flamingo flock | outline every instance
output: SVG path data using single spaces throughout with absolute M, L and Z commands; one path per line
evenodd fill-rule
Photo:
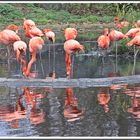
M 45 45 L 45 38 L 53 44 L 54 44 L 56 39 L 56 36 L 52 29 L 46 28 L 42 30 L 38 28 L 36 23 L 33 20 L 24 18 L 23 23 L 23 25 L 22 29 L 24 30 L 25 34 L 26 37 L 29 38 L 29 42 L 27 43 L 21 39 L 21 38 L 18 33 L 19 29 L 17 25 L 11 24 L 5 29 L 0 32 L 0 43 L 6 45 L 7 49 L 8 59 L 10 59 L 11 50 L 15 51 L 17 60 L 22 66 L 22 72 L 25 77 L 25 78 L 29 78 L 31 75 L 31 69 L 37 58 L 36 57 L 37 53 L 42 51 L 42 50 Z M 123 33 L 119 30 L 125 27 L 129 26 L 129 22 L 125 20 L 126 19 L 121 20 L 117 17 L 115 17 L 114 20 L 115 26 L 116 26 L 118 30 L 106 28 L 104 30 L 104 34 L 99 36 L 97 40 L 98 46 L 102 48 L 100 49 L 106 50 L 108 49 L 111 43 L 115 43 L 116 51 L 116 60 L 117 58 L 117 42 L 121 40 L 130 38 L 131 40 L 125 45 L 129 47 L 132 46 L 139 48 L 136 52 L 135 50 L 134 53 L 135 59 L 139 50 L 140 46 L 140 33 L 139 20 L 135 23 L 135 27 L 131 29 L 126 33 Z M 73 68 L 74 54 L 75 54 L 80 51 L 84 52 L 84 46 L 79 43 L 76 39 L 78 35 L 78 31 L 74 28 L 69 27 L 64 30 L 64 36 L 65 40 L 64 45 L 65 56 L 66 74 L 68 79 L 71 79 L 73 76 Z M 55 46 L 53 45 L 53 71 L 51 75 L 51 76 L 54 80 L 56 78 L 55 71 Z M 26 55 L 26 51 L 29 51 L 31 55 L 29 62 L 23 59 L 22 55 Z M 50 45 L 49 47 L 49 60 L 50 58 Z M 49 66 L 50 64 L 50 59 L 49 61 Z

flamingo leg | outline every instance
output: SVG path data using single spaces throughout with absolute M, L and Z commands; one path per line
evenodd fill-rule
M 117 42 L 115 42 L 116 53 L 115 57 L 116 55 L 116 60 L 115 71 L 117 74 L 117 67 L 118 61 L 118 57 L 117 52 L 118 54 L 118 49 Z
M 43 74 L 43 78 L 45 76 L 44 69 L 42 61 L 42 57 L 41 52 L 39 52 L 39 56 L 41 68 Z
M 49 44 L 49 74 L 50 72 L 50 68 L 51 58 L 50 49 L 51 49 Z
M 55 56 L 56 58 L 55 53 L 55 46 L 53 44 L 53 72 L 55 75 Z
M 7 59 L 8 57 L 7 61 L 8 71 L 8 78 L 10 75 L 11 68 L 10 65 L 10 48 L 9 47 L 11 46 L 7 45 L 6 48 L 7 46 Z
M 136 74 L 135 73 L 136 61 L 137 55 L 139 51 L 139 49 L 136 50 L 136 47 L 134 45 L 134 63 L 132 71 L 132 75 Z
M 71 73 L 70 71 L 71 79 L 73 77 L 74 69 L 74 54 L 72 54 L 72 60 L 71 69 Z

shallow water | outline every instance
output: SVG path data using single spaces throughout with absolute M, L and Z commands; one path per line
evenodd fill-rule
M 136 74 L 140 74 L 140 68 L 139 70 L 140 65 L 140 61 L 137 57 L 135 71 L 132 73 L 134 65 L 133 62 L 134 64 L 133 56 L 122 56 L 118 55 L 117 62 L 115 56 L 115 55 L 110 53 L 102 57 L 104 53 L 105 52 L 100 52 L 97 48 L 97 43 L 94 41 L 85 41 L 80 43 L 87 47 L 85 52 L 83 55 L 82 53 L 78 54 L 72 56 L 73 62 L 73 78 L 94 78 L 105 77 L 122 76 L 126 76 Z M 36 78 L 44 78 L 49 75 L 49 73 L 53 71 L 54 67 L 55 69 L 57 79 L 58 78 L 64 78 L 66 77 L 65 64 L 65 53 L 63 49 L 63 43 L 57 44 L 56 42 L 56 45 L 54 45 L 50 44 L 51 50 L 50 55 L 50 59 L 49 58 L 49 52 L 48 50 L 49 44 L 46 44 L 41 54 L 41 60 L 40 62 L 40 58 L 38 53 L 37 61 L 33 64 L 31 72 L 36 73 L 37 73 L 38 77 Z M 10 60 L 10 65 L 7 64 L 6 61 L 0 63 L 0 77 L 2 77 L 17 78 L 15 77 L 21 78 L 22 76 L 21 67 L 20 65 L 15 58 L 14 58 Z M 56 49 L 55 58 L 55 68 L 53 65 L 53 47 L 57 48 Z M 29 53 L 26 58 L 23 58 L 28 62 L 31 57 Z M 88 47 L 90 48 L 88 51 Z M 8 67 L 10 67 L 9 71 Z

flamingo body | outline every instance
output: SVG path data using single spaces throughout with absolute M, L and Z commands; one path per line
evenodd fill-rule
M 66 28 L 64 32 L 64 35 L 66 40 L 75 39 L 76 38 L 78 33 L 76 29 L 74 28 Z
M 45 36 L 51 41 L 54 43 L 55 41 L 55 33 L 50 29 L 44 29 Z
M 99 36 L 97 42 L 98 42 L 98 46 L 99 46 L 104 49 L 108 48 L 108 47 L 110 43 L 110 38 L 108 36 L 108 28 L 105 28 L 104 31 L 104 35 Z
M 109 34 L 110 41 L 118 41 L 127 37 L 126 35 L 125 35 L 121 32 L 116 30 L 112 30 Z
M 21 40 L 19 36 L 13 31 L 8 29 L 6 29 L 0 32 L 0 42 L 6 45 L 7 45 L 16 41 L 17 41 Z

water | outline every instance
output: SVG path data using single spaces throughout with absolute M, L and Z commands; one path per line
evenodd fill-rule
M 122 85 L 114 85 L 110 87 L 82 88 L 60 88 L 54 89 L 47 87 L 43 88 L 33 87 L 20 87 L 16 88 L 8 87 L 0 87 L 0 136 L 28 137 L 67 136 L 136 136 L 140 136 L 140 117 L 139 113 L 140 107 L 140 84 L 134 85 L 129 85 L 126 84 Z M 119 76 L 125 76 L 132 75 L 133 66 L 133 57 L 126 57 L 118 56 L 118 60 L 117 63 L 114 55 L 110 54 L 105 57 L 102 57 L 98 50 L 94 47 L 90 50 L 85 52 L 87 54 L 79 54 L 74 56 L 73 78 L 95 78 Z M 46 78 L 50 72 L 49 68 L 52 72 L 53 66 L 48 64 L 49 59 L 46 47 L 42 53 L 42 61 L 39 60 L 39 54 L 36 62 L 32 68 L 32 74 L 38 74 L 38 78 Z M 10 71 L 8 68 L 6 61 L 1 61 L 0 66 L 0 77 L 17 78 L 22 78 L 21 67 L 16 59 L 12 59 L 10 65 Z M 65 55 L 62 44 L 56 46 L 56 78 L 66 78 L 65 65 Z M 140 62 L 138 58 L 136 62 L 135 73 L 133 74 L 140 74 L 139 65 L 140 67 Z M 82 42 L 86 45 L 95 46 L 96 42 Z M 53 60 L 53 55 L 51 49 L 51 64 Z M 41 62 L 43 66 L 44 76 L 42 73 Z
M 73 66 L 73 78 L 98 78 L 105 77 L 122 76 L 126 76 L 134 74 L 140 74 L 140 68 L 139 70 L 140 65 L 140 61 L 137 57 L 136 63 L 135 70 L 132 74 L 134 64 L 133 56 L 127 55 L 124 56 L 120 55 L 117 60 L 116 62 L 115 55 L 110 53 L 104 57 L 102 57 L 102 56 L 104 52 L 100 52 L 97 48 L 97 43 L 94 41 L 89 42 L 91 41 L 83 42 L 81 40 L 81 44 L 83 44 L 86 48 L 87 46 L 85 54 L 80 53 L 73 56 L 74 57 Z M 46 46 L 43 50 L 41 55 L 42 57 L 41 62 L 39 58 L 39 54 L 37 57 L 37 61 L 33 64 L 31 72 L 33 73 L 37 73 L 39 78 L 46 78 L 49 74 L 49 73 L 53 71 L 54 68 L 53 63 L 53 45 L 52 44 L 50 44 L 51 48 L 51 52 L 50 65 L 49 64 L 49 55 L 48 48 L 49 44 L 46 44 Z M 8 72 L 8 67 L 6 61 L 0 63 L 0 77 L 7 77 L 12 78 L 21 77 L 22 74 L 20 65 L 15 58 L 14 58 L 10 60 L 10 69 Z M 63 43 L 57 44 L 58 45 L 54 45 L 55 46 L 56 50 L 55 65 L 56 77 L 59 78 L 64 78 L 66 77 L 65 64 L 65 53 L 63 49 Z M 27 63 L 31 57 L 30 55 L 27 55 L 26 59 Z M 90 47 L 89 51 L 88 47 Z
M 94 88 L 73 88 L 61 89 L 40 88 L 25 87 L 16 89 L 14 88 L 1 87 L 0 90 L 0 136 L 17 136 L 26 137 L 35 136 L 39 137 L 56 136 L 140 136 L 140 117 L 139 113 L 140 107 L 140 84 L 136 85 L 126 85 L 118 87 Z

